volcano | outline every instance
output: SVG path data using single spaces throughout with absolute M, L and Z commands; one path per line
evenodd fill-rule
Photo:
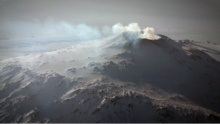
M 0 61 L 0 122 L 220 122 L 220 64 L 219 59 L 220 47 L 211 43 L 204 43 L 186 40 L 179 41 L 175 41 L 163 35 L 159 35 L 160 39 L 155 40 L 141 39 L 129 39 L 126 33 L 112 36 L 97 40 L 83 42 L 73 46 L 55 51 L 27 55 L 8 59 Z

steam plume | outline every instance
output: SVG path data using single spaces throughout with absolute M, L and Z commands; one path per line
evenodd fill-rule
M 152 40 L 156 40 L 160 39 L 160 36 L 156 35 L 155 32 L 154 28 L 150 27 L 148 27 L 142 30 L 139 26 L 138 23 L 131 23 L 126 26 L 124 26 L 120 23 L 117 23 L 119 24 L 114 24 L 116 25 L 112 26 L 112 32 L 115 34 L 122 33 L 126 33 L 133 39 L 139 39 L 137 38 Z
M 85 24 L 81 24 L 75 25 L 70 23 L 64 22 L 66 21 L 57 22 L 49 20 L 50 21 L 42 22 L 37 22 L 39 21 L 31 22 L 18 22 L 8 23 L 4 24 L 4 27 L 7 32 L 9 32 L 11 38 L 22 37 L 26 38 L 31 37 L 66 37 L 77 40 L 92 40 L 102 38 L 102 36 L 108 36 L 114 34 L 116 34 L 125 33 L 127 38 L 133 40 L 141 38 L 143 39 L 156 40 L 160 39 L 160 37 L 159 36 L 155 34 L 154 28 L 148 27 L 142 30 L 138 24 L 139 23 L 131 23 L 126 26 L 124 26 L 120 23 L 118 23 L 112 26 L 113 27 L 107 27 L 109 26 L 102 27 L 102 30 L 96 27 L 90 26 Z

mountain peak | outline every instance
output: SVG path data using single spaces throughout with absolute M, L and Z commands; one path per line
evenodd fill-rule
M 189 119 L 201 122 L 204 122 L 204 117 L 207 122 L 218 122 L 220 115 L 219 101 L 218 99 L 220 92 L 219 88 L 220 66 L 219 62 L 214 59 L 207 54 L 201 44 L 199 45 L 193 42 L 177 42 L 163 35 L 157 35 L 161 38 L 156 40 L 151 40 L 143 38 L 130 38 L 133 36 L 128 33 L 123 33 L 114 36 L 99 40 L 95 40 L 81 43 L 68 48 L 62 49 L 55 51 L 37 54 L 32 54 L 1 61 L 0 68 L 0 87 L 0 100 L 1 113 L 4 117 L 0 122 L 15 122 L 18 115 L 18 122 L 36 122 L 43 121 L 46 117 L 47 122 L 55 122 L 64 114 L 69 116 L 64 117 L 68 123 L 73 119 L 77 122 L 81 120 L 92 122 L 115 122 L 107 117 L 117 115 L 117 122 L 130 122 L 130 119 L 135 118 L 137 122 L 161 122 L 158 117 L 169 122 L 185 122 Z M 145 115 L 150 115 L 147 117 L 154 117 L 149 120 L 146 117 L 138 116 L 140 112 Z M 169 118 L 163 114 L 169 112 Z M 119 112 L 126 112 L 123 114 L 116 114 Z M 129 117 L 125 115 L 133 112 Z M 12 114 L 11 107 L 15 111 Z M 86 116 L 81 116 L 82 112 Z M 187 116 L 193 114 L 193 117 Z M 16 105 L 19 109 L 15 109 Z M 149 113 L 149 110 L 154 111 Z

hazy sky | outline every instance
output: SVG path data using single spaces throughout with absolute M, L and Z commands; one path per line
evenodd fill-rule
M 220 1 L 218 0 L 86 0 L 88 1 L 82 0 L 0 0 L 0 37 L 4 37 L 8 35 L 12 35 L 14 34 L 7 30 L 8 25 L 20 23 L 26 23 L 44 22 L 48 20 L 58 21 L 63 21 L 75 24 L 84 23 L 88 25 L 99 26 L 109 25 L 110 26 L 118 22 L 120 22 L 126 25 L 131 22 L 137 22 L 141 27 L 150 26 L 155 27 L 158 32 L 164 32 L 172 35 L 173 33 L 186 34 L 204 34 L 208 37 L 212 36 L 212 38 L 216 40 L 220 36 L 215 34 L 220 33 Z M 19 30 L 19 28 L 15 27 L 14 31 L 15 30 Z
M 61 46 L 65 47 L 71 45 L 64 43 L 60 44 L 63 40 L 52 38 L 54 39 L 38 39 L 35 37 L 48 37 L 52 34 L 57 36 L 65 34 L 78 34 L 71 37 L 80 37 L 85 34 L 90 34 L 92 38 L 99 37 L 98 31 L 104 26 L 111 26 L 119 22 L 125 25 L 132 22 L 137 22 L 143 29 L 147 26 L 154 27 L 157 33 L 160 33 L 168 36 L 176 40 L 181 39 L 188 39 L 202 41 L 206 41 L 208 40 L 213 42 L 220 43 L 220 0 L 0 0 L 0 60 L 9 57 L 16 56 L 20 53 L 27 53 L 39 51 L 45 51 L 57 49 Z M 55 41 L 59 44 L 54 46 L 50 44 L 48 46 L 43 43 L 49 44 Z M 84 31 L 88 31 L 81 34 L 79 34 Z M 89 39 L 88 35 L 85 38 Z M 80 24 L 86 24 L 84 25 L 78 25 Z M 38 45 L 40 47 L 34 47 Z M 90 33 L 92 30 L 93 34 Z

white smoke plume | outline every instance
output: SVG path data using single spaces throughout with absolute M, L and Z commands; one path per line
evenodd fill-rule
M 116 23 L 113 27 L 112 25 L 112 31 L 114 34 L 123 33 L 127 33 L 130 38 L 135 39 L 142 38 L 140 39 L 156 40 L 160 39 L 160 36 L 156 35 L 155 32 L 154 28 L 150 27 L 148 27 L 142 30 L 137 23 L 131 23 L 126 26 L 124 26 L 120 23 L 117 24 Z
M 118 33 L 129 32 L 138 32 L 138 34 L 141 30 L 141 29 L 137 23 L 131 23 L 127 26 L 124 26 L 120 23 L 113 25 L 112 28 L 112 32 L 116 34 Z
M 154 28 L 150 27 L 148 27 L 143 30 L 143 34 L 140 35 L 141 38 L 146 39 L 152 40 L 156 40 L 160 39 L 160 36 L 156 35 L 155 32 Z
M 101 28 L 101 30 L 97 27 L 91 26 L 84 24 L 77 24 L 77 25 L 69 23 L 64 21 L 58 22 L 56 22 L 52 20 L 49 20 L 45 22 L 36 21 L 34 22 L 11 22 L 4 24 L 5 32 L 7 32 L 10 36 L 8 37 L 15 38 L 19 37 L 28 38 L 34 38 L 43 37 L 41 38 L 47 37 L 51 38 L 55 37 L 56 38 L 60 37 L 65 38 L 65 37 L 76 40 L 92 40 L 101 38 L 104 36 L 108 36 L 114 34 L 118 34 L 125 33 L 127 38 L 132 40 L 136 40 L 140 38 L 142 39 L 157 40 L 161 38 L 157 35 L 156 35 L 153 28 L 148 27 L 142 30 L 138 24 L 139 23 L 131 23 L 126 26 L 124 26 L 120 23 L 115 24 L 111 27 L 107 26 Z
M 45 52 L 67 47 L 76 43 L 90 40 L 94 40 L 109 36 L 114 35 L 114 34 L 123 36 L 128 42 L 137 43 L 138 39 L 158 40 L 160 37 L 155 34 L 153 28 L 147 28 L 143 30 L 140 27 L 137 23 L 131 23 L 124 27 L 121 23 L 116 24 L 112 26 L 105 26 L 101 28 L 84 24 L 73 24 L 63 21 L 55 21 L 51 20 L 43 21 L 36 20 L 34 21 L 12 21 L 4 22 L 3 25 L 0 25 L 0 59 L 9 57 L 10 56 L 12 57 L 15 53 L 19 55 L 20 54 Z
M 100 32 L 98 28 L 93 26 L 89 26 L 85 24 L 79 24 L 75 25 L 64 21 L 58 22 L 51 20 L 47 20 L 49 21 L 42 22 L 38 21 L 30 22 L 19 21 L 13 22 L 9 22 L 4 24 L 5 31 L 8 33 L 10 38 L 20 38 L 18 37 L 27 38 L 33 37 L 36 38 L 51 38 L 55 37 L 56 38 L 61 37 L 65 38 L 66 37 L 73 39 L 80 40 L 88 40 L 97 39 L 102 37 Z

